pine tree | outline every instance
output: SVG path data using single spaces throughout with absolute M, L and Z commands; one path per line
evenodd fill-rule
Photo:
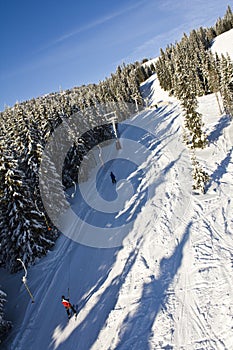
M 194 148 L 201 147 L 199 148 L 203 148 L 207 145 L 207 140 L 206 136 L 202 130 L 203 126 L 200 113 L 197 112 L 197 107 L 198 105 L 196 96 L 195 87 L 192 83 L 194 79 L 193 70 L 188 70 L 185 62 L 189 56 L 186 56 L 185 41 L 181 45 L 177 45 L 177 52 L 175 64 L 176 74 L 176 78 L 174 86 L 175 92 L 178 99 L 180 99 L 183 108 L 185 121 L 184 120 L 184 125 L 187 130 L 188 134 L 186 137 L 189 147 Z
M 228 54 L 226 58 L 223 54 L 221 57 L 220 66 L 220 90 L 224 106 L 225 112 L 230 115 L 233 116 L 233 94 L 232 90 L 233 74 L 233 65 L 229 56 Z
M 193 151 L 192 158 L 192 163 L 193 169 L 192 173 L 193 181 L 193 189 L 196 190 L 200 191 L 203 194 L 205 194 L 206 189 L 206 185 L 207 183 L 210 179 L 209 175 L 202 169 L 199 162 L 197 161 L 195 153 Z
M 52 233 L 48 232 L 46 224 L 42 215 L 35 207 L 35 203 L 32 202 L 29 189 L 22 173 L 18 168 L 18 163 L 14 160 L 13 166 L 6 171 L 5 178 L 7 185 L 4 189 L 3 197 L 1 201 L 1 206 L 5 215 L 0 223 L 1 243 L 0 265 L 4 266 L 11 271 L 17 270 L 16 259 L 21 258 L 26 265 L 33 263 L 36 258 L 45 255 L 48 249 L 52 247 L 54 243 Z
M 161 48 L 160 51 L 160 56 L 156 62 L 155 67 L 156 65 L 156 73 L 160 83 L 161 88 L 162 88 L 166 91 L 170 91 L 171 95 L 173 92 L 173 81 L 175 70 L 173 62 L 174 51 L 174 47 L 171 45 L 166 48 L 165 53 Z
M 207 29 L 207 38 L 209 42 L 209 47 L 210 47 L 213 40 L 217 35 L 217 34 L 214 28 L 212 27 L 211 27 Z
M 6 336 L 10 329 L 11 329 L 12 325 L 13 324 L 9 321 L 7 321 L 5 320 L 4 309 L 4 305 L 6 301 L 6 295 L 1 289 L 0 292 L 0 342 L 1 344 L 1 339 Z
M 229 30 L 233 28 L 233 16 L 230 6 L 228 5 L 226 12 L 222 20 L 224 32 Z
M 220 78 L 219 63 L 219 59 L 217 53 L 214 58 L 214 55 L 210 52 L 212 51 L 207 51 L 206 54 L 206 58 L 205 73 L 208 78 L 208 83 L 210 87 L 210 92 L 214 93 L 218 104 L 220 114 L 222 114 L 223 113 L 220 102 L 219 98 L 220 84 Z
M 201 118 L 201 114 L 196 110 L 197 106 L 196 104 L 197 102 L 196 97 L 193 95 L 188 99 L 184 102 L 180 103 L 183 105 L 184 109 L 185 119 L 184 124 L 187 129 L 189 132 L 188 141 L 188 145 L 192 148 L 204 148 L 207 144 L 207 138 L 204 132 L 202 131 L 203 125 Z

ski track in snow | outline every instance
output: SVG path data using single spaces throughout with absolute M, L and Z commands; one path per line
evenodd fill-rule
M 149 105 L 158 104 L 158 108 L 149 108 L 134 117 L 129 123 L 151 131 L 155 136 L 148 156 L 139 167 L 145 174 L 132 200 L 124 198 L 122 212 L 128 212 L 129 218 L 136 212 L 136 217 L 125 236 L 122 246 L 109 249 L 91 248 L 74 242 L 63 236 L 58 240 L 56 248 L 37 264 L 29 270 L 28 280 L 35 297 L 35 304 L 28 303 L 23 320 L 18 322 L 4 345 L 6 350 L 103 350 L 148 350 L 172 349 L 183 350 L 231 350 L 233 342 L 233 290 L 232 286 L 233 250 L 232 238 L 233 232 L 233 201 L 232 124 L 226 116 L 219 116 L 217 103 L 213 94 L 199 99 L 199 106 L 211 141 L 208 149 L 197 151 L 197 157 L 212 177 L 206 195 L 197 195 L 191 191 L 191 166 L 190 157 L 182 142 L 182 118 L 177 101 L 170 98 L 159 86 L 157 79 L 154 75 L 142 87 L 145 96 L 149 96 Z M 71 301 L 78 304 L 79 311 L 77 320 L 71 319 L 68 324 L 60 299 L 61 295 L 66 293 L 69 285 Z M 20 290 L 19 302 L 27 303 L 28 295 L 18 281 L 17 285 Z M 146 188 L 151 188 L 146 202 L 142 207 L 140 203 Z M 104 151 L 112 154 L 114 145 L 108 145 Z M 12 313 L 20 307 L 15 303 Z M 90 189 L 94 180 L 86 185 Z M 135 174 L 130 174 L 128 181 L 133 178 Z M 71 230 L 76 230 L 75 223 Z M 106 189 L 100 186 L 99 191 Z M 122 219 L 120 214 L 117 221 Z

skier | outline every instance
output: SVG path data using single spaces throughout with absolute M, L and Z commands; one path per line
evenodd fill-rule
M 113 184 L 117 183 L 116 182 L 116 178 L 112 171 L 111 170 L 110 176 Z
M 65 308 L 69 319 L 70 319 L 72 315 L 71 311 L 71 309 L 73 313 L 76 317 L 77 315 L 77 313 L 73 305 L 70 303 L 69 298 L 65 298 L 64 294 L 61 299 L 62 299 L 62 303 Z

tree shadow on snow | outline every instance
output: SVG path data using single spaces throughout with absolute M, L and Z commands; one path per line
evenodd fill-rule
M 81 350 L 85 350 L 90 349 L 95 342 L 109 315 L 116 305 L 121 287 L 134 264 L 138 254 L 138 249 L 136 249 L 131 252 L 126 262 L 122 273 L 114 278 L 101 295 L 96 303 L 92 308 L 83 321 L 75 328 L 73 333 L 61 344 L 55 349 L 70 349 L 69 344 L 75 344 L 75 348 Z M 84 303 L 87 301 L 85 299 Z
M 152 87 L 154 83 L 154 81 L 150 81 L 152 82 L 147 82 L 147 84 L 141 88 L 141 93 L 143 98 L 148 98 L 150 99 L 153 95 L 153 91 Z
M 49 342 L 46 346 L 35 347 L 35 349 L 43 348 L 46 349 L 74 349 L 73 344 L 79 344 L 79 340 L 84 339 L 84 345 L 77 348 L 81 350 L 88 349 L 85 344 L 89 343 L 86 339 L 90 336 L 87 334 L 94 332 L 92 323 L 90 321 L 90 329 L 88 325 L 89 321 L 85 321 L 79 325 L 79 319 L 76 320 L 77 324 L 77 328 L 72 329 L 72 320 L 71 322 L 71 328 L 64 307 L 60 302 L 60 298 L 62 294 L 70 297 L 70 301 L 75 305 L 78 312 L 82 311 L 89 300 L 104 284 L 116 260 L 117 255 L 121 247 L 111 248 L 106 249 L 89 247 L 77 243 L 71 242 L 72 249 L 66 252 L 69 262 L 70 263 L 60 264 L 59 269 L 59 275 L 64 276 L 65 281 L 67 281 L 67 288 L 68 286 L 70 291 L 64 290 L 64 283 L 61 283 L 61 286 L 57 286 L 55 295 L 56 301 L 59 301 L 60 305 L 59 312 L 54 323 L 51 322 L 51 329 L 47 329 Z M 83 333 L 84 332 L 85 336 L 83 339 Z
M 217 167 L 215 171 L 213 173 L 211 177 L 211 180 L 207 186 L 206 185 L 206 190 L 208 190 L 211 186 L 214 181 L 217 185 L 220 185 L 220 181 L 223 176 L 223 175 L 227 173 L 227 168 L 230 162 L 231 162 L 231 158 L 233 149 L 231 149 L 227 154 L 226 156 Z
M 120 335 L 120 341 L 115 350 L 138 349 L 149 350 L 150 346 L 149 342 L 153 331 L 152 330 L 153 324 L 162 307 L 165 307 L 167 296 L 166 292 L 168 289 L 181 265 L 183 256 L 183 249 L 189 237 L 190 229 L 192 225 L 191 221 L 187 227 L 182 239 L 176 247 L 172 255 L 168 258 L 163 258 L 160 263 L 160 276 L 157 280 L 152 274 L 151 278 L 151 282 L 144 284 L 140 303 L 137 310 L 134 314 L 128 314 L 122 325 L 122 332 Z
M 231 121 L 231 119 L 229 115 L 224 115 L 219 121 L 216 125 L 214 130 L 209 134 L 208 139 L 210 142 L 214 142 L 217 141 L 222 134 L 224 129 L 230 125 Z

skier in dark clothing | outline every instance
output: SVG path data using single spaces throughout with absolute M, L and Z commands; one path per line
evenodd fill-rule
M 116 178 L 114 174 L 113 173 L 112 171 L 110 174 L 110 176 L 113 184 L 117 183 L 116 182 Z
M 76 317 L 77 315 L 77 313 L 73 305 L 70 303 L 69 298 L 65 298 L 64 294 L 62 297 L 62 303 L 66 310 L 68 317 L 69 319 L 72 315 L 71 310 Z

